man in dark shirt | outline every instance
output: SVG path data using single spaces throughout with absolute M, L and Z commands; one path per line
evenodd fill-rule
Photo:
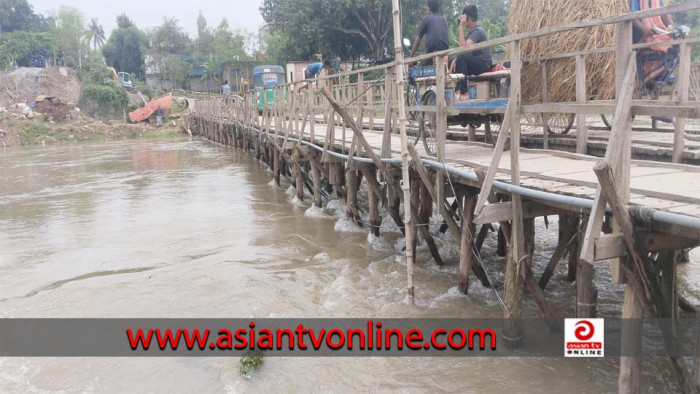
M 426 53 L 430 53 L 443 50 L 449 49 L 448 30 L 447 20 L 440 14 L 441 0 L 428 0 L 428 15 L 423 20 L 419 29 L 410 57 L 414 56 L 424 36 L 426 40 Z
M 451 69 L 454 72 L 460 73 L 466 76 L 473 75 L 477 75 L 488 72 L 493 68 L 491 48 L 485 48 L 479 50 L 467 53 L 459 56 L 452 62 Z M 465 47 L 487 41 L 488 38 L 484 29 L 478 25 L 478 10 L 476 5 L 469 4 L 463 9 L 463 13 L 460 17 L 459 35 L 460 37 L 460 46 Z M 468 90 L 467 81 L 462 81 L 460 88 L 461 94 L 465 94 Z M 465 38 L 465 28 L 470 29 L 468 34 Z

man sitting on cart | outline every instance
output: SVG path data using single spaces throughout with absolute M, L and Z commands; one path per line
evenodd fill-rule
M 424 17 L 418 31 L 417 37 L 414 43 L 410 57 L 414 56 L 424 36 L 426 40 L 426 53 L 430 53 L 449 49 L 448 29 L 447 20 L 440 14 L 441 0 L 427 0 L 428 6 L 428 15 Z M 433 60 L 427 60 L 421 64 L 425 66 L 433 65 Z
M 478 50 L 460 55 L 456 59 L 452 61 L 451 68 L 452 72 L 460 73 L 466 76 L 483 74 L 492 70 L 492 55 L 490 47 Z M 486 32 L 478 23 L 478 10 L 476 5 L 472 4 L 467 4 L 464 8 L 462 14 L 459 19 L 460 21 L 459 29 L 460 47 L 466 47 L 489 40 L 488 39 Z M 460 92 L 463 96 L 468 90 L 468 83 L 466 79 L 461 81 L 460 86 Z M 465 35 L 465 28 L 469 28 L 469 32 Z

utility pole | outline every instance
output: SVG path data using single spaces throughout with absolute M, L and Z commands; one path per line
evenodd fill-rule
M 415 263 L 414 247 L 415 243 L 415 224 L 412 217 L 409 165 L 408 140 L 406 132 L 406 112 L 404 100 L 398 99 L 399 119 L 399 125 L 401 140 L 402 176 L 401 189 L 402 187 L 404 198 L 404 216 L 406 243 L 407 275 L 408 277 L 408 293 L 411 303 L 415 303 L 414 267 Z M 394 34 L 395 56 L 396 69 L 395 72 L 398 92 L 403 92 L 405 83 L 404 79 L 405 71 L 404 56 L 402 42 L 402 30 L 400 14 L 400 5 L 399 0 L 392 0 L 393 28 Z M 390 132 L 390 129 L 383 132 Z

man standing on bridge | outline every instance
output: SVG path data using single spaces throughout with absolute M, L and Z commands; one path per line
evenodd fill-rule
M 308 87 L 310 82 L 314 83 L 324 69 L 327 70 L 331 68 L 331 64 L 329 60 L 327 60 L 322 63 L 319 62 L 310 64 L 305 71 L 305 78 L 307 81 L 297 90 L 300 91 L 304 89 Z

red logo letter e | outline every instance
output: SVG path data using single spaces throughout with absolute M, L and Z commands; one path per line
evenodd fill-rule
M 575 324 L 577 327 L 574 332 L 577 339 L 581 341 L 586 341 L 592 338 L 595 332 L 595 328 L 591 322 L 586 320 L 582 320 Z

